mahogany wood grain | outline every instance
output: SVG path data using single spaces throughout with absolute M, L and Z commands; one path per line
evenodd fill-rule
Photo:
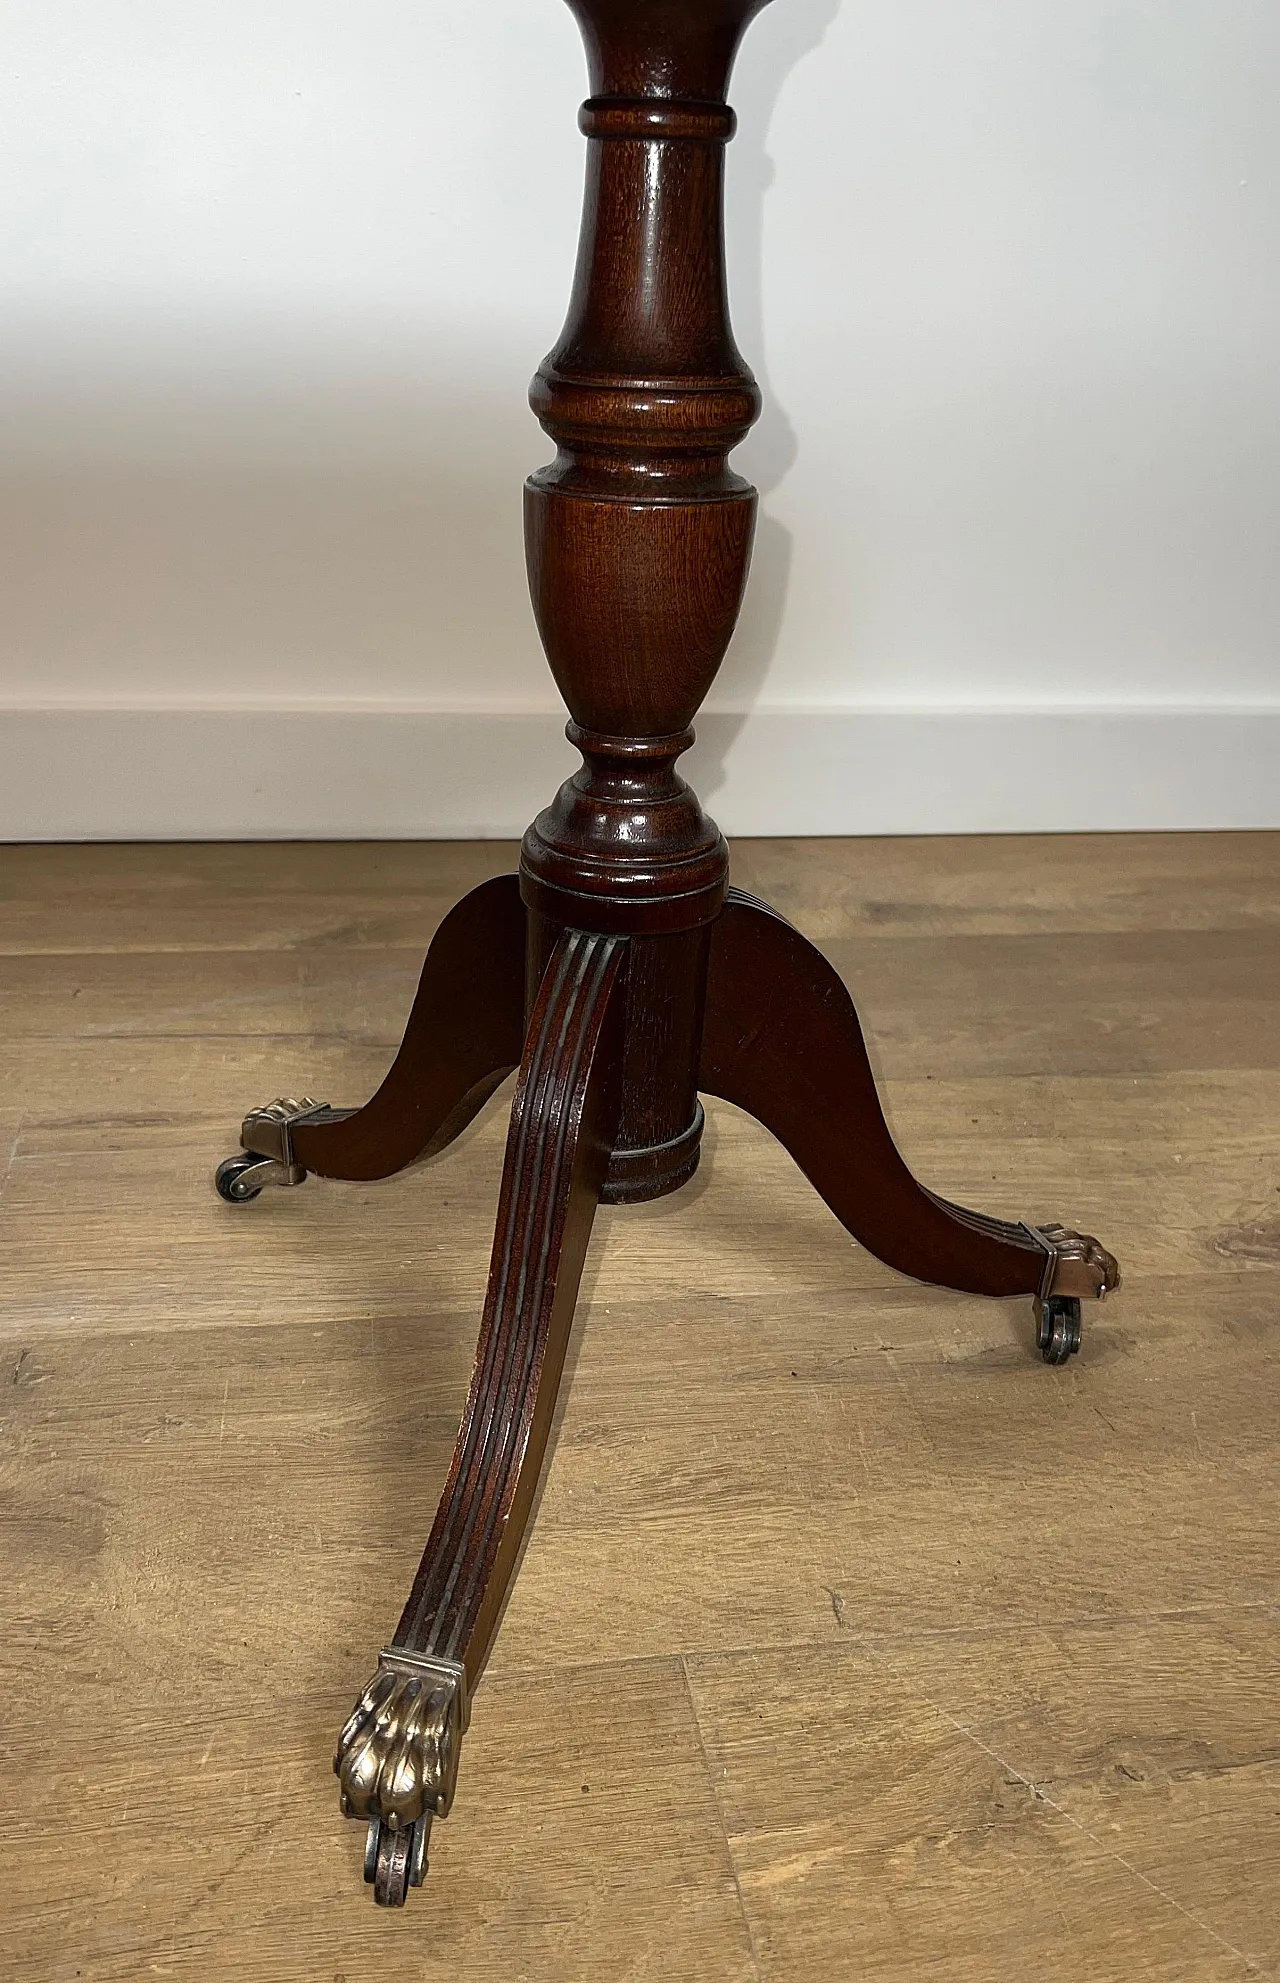
M 713 918 L 723 901 L 728 859 L 722 839 L 674 768 L 734 631 L 748 571 L 756 507 L 756 491 L 728 465 L 728 456 L 759 413 L 759 391 L 729 329 L 723 234 L 724 146 L 735 126 L 724 97 L 738 39 L 762 0 L 572 0 L 586 40 L 593 95 L 579 119 L 588 139 L 587 178 L 577 270 L 564 333 L 534 378 L 530 403 L 559 452 L 526 486 L 526 549 L 534 609 L 552 670 L 573 718 L 569 736 L 583 750 L 584 767 L 527 833 L 521 868 L 530 906 L 583 927 L 651 933 L 692 928 Z
M 461 1131 L 520 1059 L 523 1034 L 525 954 L 525 916 L 515 875 L 488 880 L 460 901 L 441 924 L 428 952 L 403 1040 L 391 1069 L 371 1099 L 353 1114 L 299 1124 L 292 1134 L 298 1161 L 308 1170 L 328 1177 L 355 1180 L 388 1177 L 429 1151 L 441 1149 Z
M 1018 1226 L 955 1207 L 922 1187 L 903 1162 L 884 1116 L 853 1001 L 839 976 L 814 945 L 784 919 L 746 893 L 732 889 L 725 910 L 713 928 L 699 1086 L 751 1113 L 783 1143 L 847 1230 L 881 1260 L 918 1280 L 991 1296 L 1037 1293 L 1044 1270 L 1044 1250 Z
M 710 931 L 704 928 L 662 937 L 631 938 L 626 998 L 623 1098 L 621 1114 L 602 1196 L 606 1203 L 642 1202 L 675 1190 L 695 1173 L 699 1158 L 703 1118 L 697 1094 L 697 1057 L 702 1025 Z M 533 997 L 560 935 L 560 926 L 535 912 L 529 912 L 528 979 Z
M 568 932 L 561 939 L 547 969 L 531 1021 L 511 1118 L 484 1316 L 468 1400 L 439 1510 L 396 1635 L 396 1644 L 462 1661 L 473 1685 L 484 1665 L 520 1548 L 551 1423 L 586 1248 L 616 1131 L 621 1088 L 626 940 Z

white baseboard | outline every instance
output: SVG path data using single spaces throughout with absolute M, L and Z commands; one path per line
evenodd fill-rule
M 409 710 L 69 708 L 0 709 L 0 840 L 515 837 L 576 763 L 557 716 Z M 684 768 L 726 833 L 740 835 L 831 835 L 1280 828 L 1280 709 L 1279 705 L 1260 709 L 763 710 L 743 715 L 706 714 Z

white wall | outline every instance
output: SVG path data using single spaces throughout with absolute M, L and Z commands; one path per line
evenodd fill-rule
M 519 523 L 521 478 L 550 453 L 523 395 L 564 314 L 579 215 L 583 67 L 576 27 L 560 0 L 492 0 L 464 9 L 407 0 L 0 0 L 0 544 L 0 834 L 511 831 L 568 763 L 525 595 Z M 698 775 L 730 831 L 1280 823 L 1280 375 L 1280 5 L 1256 0 L 777 0 L 748 32 L 733 91 L 742 126 L 730 152 L 730 250 L 736 329 L 766 388 L 766 416 L 736 459 L 765 497 L 756 565 L 740 632 L 711 701 Z M 502 714 L 500 765 L 485 771 L 486 718 Z

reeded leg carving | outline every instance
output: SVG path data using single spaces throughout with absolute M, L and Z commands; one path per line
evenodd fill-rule
M 435 1523 L 394 1639 L 341 1736 L 335 1761 L 344 1813 L 371 1821 L 366 1871 L 380 1904 L 399 1905 L 423 1871 L 429 1821 L 449 1809 L 468 1696 L 484 1666 L 524 1533 L 550 1428 L 585 1252 L 619 1117 L 627 939 L 566 931 L 551 958 L 531 1020 L 512 1112 L 484 1315 L 465 1415 Z
M 334 1109 L 309 1099 L 281 1100 L 249 1113 L 242 1128 L 243 1154 L 226 1160 L 216 1173 L 217 1190 L 228 1202 L 242 1203 L 256 1196 L 264 1184 L 297 1184 L 310 1172 L 334 1178 L 365 1180 L 391 1176 L 430 1150 L 442 1148 L 461 1131 L 519 1060 L 523 1035 L 526 918 L 515 874 L 484 883 L 458 903 L 440 926 L 428 952 L 403 1040 L 393 1065 L 375 1095 L 359 1110 Z
M 849 1232 L 885 1263 L 915 1278 L 976 1294 L 1036 1296 L 1040 1321 L 1048 1304 L 1075 1303 L 1077 1329 L 1059 1330 L 1047 1360 L 1060 1361 L 1077 1346 L 1079 1297 L 1102 1296 L 1120 1283 L 1117 1263 L 1096 1241 L 1051 1225 L 1042 1229 L 1005 1222 L 952 1205 L 918 1183 L 897 1151 L 882 1110 L 855 1009 L 842 980 L 818 950 L 788 922 L 748 895 L 734 889 L 713 931 L 699 1085 L 753 1114 L 779 1138 Z

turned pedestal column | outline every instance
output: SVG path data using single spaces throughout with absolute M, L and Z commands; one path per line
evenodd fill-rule
M 702 1091 L 746 1108 L 778 1136 L 852 1235 L 901 1272 L 968 1293 L 1033 1298 L 1037 1347 L 1054 1364 L 1080 1347 L 1080 1302 L 1118 1284 L 1116 1262 L 1097 1242 L 1054 1224 L 1010 1224 L 949 1204 L 915 1181 L 889 1136 L 849 992 L 818 951 L 767 907 L 728 887 L 728 849 L 676 767 L 734 628 L 747 578 L 757 495 L 728 462 L 759 410 L 759 392 L 728 327 L 722 220 L 724 153 L 736 121 L 724 98 L 740 33 L 765 0 L 570 0 L 587 43 L 591 93 L 579 116 L 589 144 L 582 237 L 567 325 L 534 379 L 530 400 L 557 453 L 525 486 L 525 536 L 533 611 L 584 763 L 525 834 L 519 874 L 487 883 L 454 908 L 433 940 L 400 1052 L 377 1095 L 355 1112 L 288 1098 L 251 1113 L 216 1182 L 229 1203 L 255 1199 L 264 1184 L 387 1176 L 452 1139 L 512 1069 L 518 1068 L 487 1294 L 470 1392 L 439 1510 L 401 1620 L 337 1745 L 341 1809 L 368 1826 L 365 1872 L 380 1903 L 399 1905 L 424 1873 L 430 1823 L 452 1804 L 462 1735 L 516 1563 L 543 1458 L 595 1204 L 655 1198 L 684 1184 L 698 1165 Z

